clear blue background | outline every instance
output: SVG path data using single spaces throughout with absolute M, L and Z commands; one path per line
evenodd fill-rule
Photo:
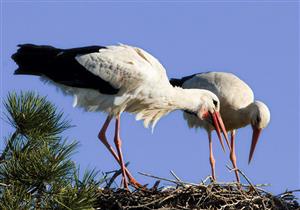
M 52 86 L 44 85 L 37 77 L 12 75 L 16 66 L 10 58 L 19 43 L 31 43 L 52 45 L 63 48 L 75 47 L 95 44 L 106 45 L 122 43 L 141 47 L 157 57 L 167 69 L 169 77 L 179 77 L 205 71 L 223 71 L 232 72 L 248 83 L 255 93 L 256 98 L 265 102 L 271 110 L 271 123 L 263 132 L 251 165 L 247 164 L 252 131 L 250 126 L 237 131 L 237 149 L 238 165 L 254 183 L 271 183 L 267 190 L 278 193 L 288 189 L 299 189 L 299 79 L 298 58 L 299 54 L 298 27 L 298 2 L 227 2 L 223 1 L 213 2 L 166 2 L 162 3 L 148 2 L 141 3 L 135 2 L 120 3 L 106 2 L 22 2 L 4 1 L 2 5 L 1 78 L 1 96 L 5 98 L 9 91 L 34 90 L 43 95 L 56 104 L 68 117 L 76 127 L 65 133 L 71 139 L 77 139 L 81 146 L 73 158 L 83 168 L 96 168 L 102 171 L 107 171 L 118 168 L 117 164 L 97 138 L 97 134 L 106 116 L 100 113 L 86 113 L 79 109 L 72 109 L 72 97 L 65 97 Z M 192 182 L 198 182 L 211 173 L 208 158 L 208 142 L 206 133 L 202 130 L 197 131 L 188 129 L 180 111 L 176 111 L 161 120 L 152 135 L 150 129 L 143 128 L 142 123 L 134 121 L 134 116 L 126 113 L 122 114 L 121 129 L 125 159 L 130 161 L 130 170 L 141 183 L 151 183 L 155 181 L 141 176 L 137 172 L 146 172 L 159 176 L 172 178 L 168 170 L 173 170 L 181 179 Z M 235 179 L 234 174 L 226 169 L 226 164 L 230 164 L 229 155 L 222 152 L 215 136 L 214 137 L 217 177 L 219 181 L 231 181 Z M 11 131 L 11 127 L 1 120 L 1 140 Z M 112 128 L 107 135 L 112 141 Z

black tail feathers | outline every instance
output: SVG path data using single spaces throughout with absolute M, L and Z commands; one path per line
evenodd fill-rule
M 60 54 L 61 50 L 60 49 L 52 47 L 52 46 L 41 45 L 25 44 L 21 44 L 23 45 L 18 45 L 19 48 L 15 54 L 13 54 L 11 58 L 15 61 L 18 66 L 18 69 L 13 73 L 16 74 L 43 75 L 43 69 L 51 64 L 49 63 L 53 61 L 59 52 Z

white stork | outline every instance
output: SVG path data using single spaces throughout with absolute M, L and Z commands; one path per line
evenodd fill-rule
M 243 81 L 233 74 L 222 72 L 209 72 L 207 73 L 200 73 L 178 79 L 171 79 L 170 81 L 173 86 L 178 86 L 189 89 L 190 88 L 196 88 L 209 90 L 217 95 L 221 104 L 220 110 L 226 129 L 231 132 L 231 141 L 230 148 L 231 146 L 230 159 L 234 168 L 237 169 L 235 149 L 235 137 L 236 129 L 246 126 L 251 123 L 253 130 L 252 141 L 249 155 L 248 164 L 251 161 L 261 130 L 267 126 L 270 120 L 270 113 L 268 107 L 263 103 L 259 101 L 254 101 L 254 95 L 250 87 Z M 210 147 L 210 161 L 212 168 L 213 177 L 215 177 L 214 168 L 215 161 L 211 149 L 211 131 L 215 129 L 206 121 L 200 120 L 187 112 L 184 112 L 184 117 L 187 121 L 189 127 L 202 127 L 207 130 Z M 240 181 L 238 173 L 236 169 L 235 172 L 236 178 L 238 182 Z
M 45 81 L 53 83 L 66 93 L 74 96 L 74 106 L 82 107 L 88 111 L 101 111 L 105 112 L 109 115 L 99 133 L 98 137 L 107 148 L 121 166 L 122 172 L 122 182 L 125 188 L 128 188 L 127 176 L 130 183 L 137 187 L 140 186 L 125 167 L 121 147 L 121 140 L 119 135 L 120 127 L 120 114 L 125 111 L 136 114 L 137 120 L 143 120 L 146 128 L 151 123 L 153 127 L 160 118 L 174 110 L 181 109 L 193 114 L 198 118 L 213 124 L 220 136 L 220 126 L 224 135 L 227 135 L 225 128 L 219 113 L 219 101 L 216 95 L 207 90 L 191 89 L 186 90 L 179 87 L 174 87 L 170 84 L 164 68 L 154 57 L 140 48 L 124 45 L 101 47 L 103 46 L 93 46 L 69 49 L 60 49 L 49 46 L 40 46 L 29 44 L 20 45 L 18 50 L 12 57 L 19 67 L 15 72 L 15 74 L 35 75 L 40 76 Z M 114 142 L 118 153 L 116 153 L 113 148 L 108 142 L 105 134 L 108 126 L 114 116 L 116 118 Z

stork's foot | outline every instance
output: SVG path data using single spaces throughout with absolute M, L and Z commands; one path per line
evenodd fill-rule
M 212 183 L 216 183 L 217 181 L 215 177 L 216 176 L 211 176 L 210 179 Z
M 135 188 L 137 189 L 144 188 L 144 186 L 139 183 L 132 177 L 128 177 L 129 183 L 131 185 Z

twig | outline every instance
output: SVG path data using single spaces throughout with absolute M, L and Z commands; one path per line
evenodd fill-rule
M 171 175 L 173 175 L 176 180 L 180 182 L 182 182 L 182 181 L 171 169 L 170 171 Z
M 160 183 L 160 180 L 157 180 L 154 184 L 152 188 L 151 189 L 151 190 L 156 191 L 157 190 Z
M 105 172 L 105 174 L 109 174 L 114 173 L 120 170 L 121 169 L 116 169 L 118 170 L 114 170 Z M 131 162 L 126 162 L 125 165 L 125 167 L 129 167 L 128 166 L 130 163 Z
M 137 172 L 140 174 L 144 176 L 150 177 L 153 178 L 162 180 L 177 184 L 189 185 L 194 186 L 201 186 L 198 184 L 185 182 L 181 182 L 176 180 L 173 180 L 165 178 L 160 177 L 145 173 L 141 172 Z
M 210 175 L 208 176 L 203 180 L 201 181 L 203 185 L 205 185 L 207 181 L 208 180 L 212 178 Z
M 178 191 L 180 190 L 178 189 L 174 190 L 172 193 L 174 194 L 168 195 L 170 196 L 160 198 L 152 201 L 148 203 L 136 206 L 131 206 L 127 209 L 137 209 L 139 208 L 148 206 L 159 202 L 160 203 L 161 203 L 167 200 L 168 199 L 172 198 L 173 197 L 177 195 L 173 195 Z
M 248 183 L 254 190 L 257 194 L 258 196 L 259 194 L 259 193 L 248 177 L 239 169 L 237 168 L 238 169 L 234 169 L 230 168 L 227 164 L 226 166 L 230 171 L 237 170 L 245 179 Z
M 10 187 L 12 185 L 8 185 L 4 183 L 0 183 L 0 186 L 6 187 Z
M 214 184 L 225 185 L 236 185 L 238 184 L 244 187 L 249 187 L 249 185 L 241 183 L 235 182 L 217 182 Z M 256 184 L 254 185 L 253 183 L 253 186 L 257 187 L 255 188 L 263 187 L 272 186 L 269 184 Z
M 171 175 L 179 182 L 182 183 L 182 181 L 171 169 L 170 171 Z M 181 184 L 179 185 L 183 186 L 185 185 Z
M 106 173 L 107 174 L 115 172 L 114 173 L 112 177 L 111 177 L 108 183 L 105 187 L 105 188 L 109 188 L 118 176 L 122 173 L 122 169 L 118 169 L 120 170 L 111 171 Z M 129 164 L 129 163 L 128 161 L 125 165 L 126 168 Z
M 291 194 L 295 192 L 300 192 L 300 189 L 296 189 L 298 190 L 292 190 L 281 193 L 276 196 L 276 197 L 280 197 L 284 196 L 288 194 Z
M 8 151 L 13 147 L 13 142 L 14 144 L 15 140 L 20 133 L 18 129 L 12 134 L 12 135 L 8 141 L 6 146 L 2 152 L 1 157 L 0 155 L 0 160 L 1 162 L 5 161 L 5 157 Z

